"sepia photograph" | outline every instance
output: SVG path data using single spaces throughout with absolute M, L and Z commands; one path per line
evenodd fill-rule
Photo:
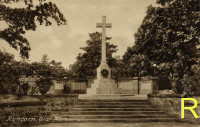
M 0 127 L 200 127 L 200 0 L 0 0 Z

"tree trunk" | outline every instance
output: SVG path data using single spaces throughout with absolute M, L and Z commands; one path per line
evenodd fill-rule
M 2 38 L 2 31 L 0 31 L 0 38 Z

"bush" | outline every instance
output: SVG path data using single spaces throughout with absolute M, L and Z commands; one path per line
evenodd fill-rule
M 70 87 L 68 85 L 64 85 L 64 93 L 67 94 L 71 92 Z
M 8 94 L 8 90 L 3 83 L 0 83 L 0 94 Z
M 22 91 L 23 90 L 24 95 L 27 95 L 29 88 L 29 84 L 28 83 L 23 83 L 21 86 Z
M 181 80 L 177 78 L 173 81 L 175 82 L 172 84 L 172 89 L 175 93 L 179 94 L 183 94 L 184 90 L 184 87 L 181 81 L 179 81 Z
M 11 90 L 12 94 L 14 94 L 18 91 L 17 90 L 18 85 L 14 84 L 16 85 L 12 85 Z
M 40 91 L 39 92 L 39 87 L 36 85 L 32 85 L 30 89 L 29 88 L 29 93 L 27 94 L 32 95 L 34 95 L 39 93 Z
M 200 70 L 200 62 L 199 60 L 198 64 L 194 65 L 193 66 L 190 72 L 184 75 L 184 77 L 181 81 L 181 84 L 182 82 L 184 89 L 184 93 L 185 91 L 187 95 L 194 96 L 199 96 L 200 94 L 200 72 L 199 74 Z
M 11 86 L 9 84 L 0 82 L 0 94 L 7 94 L 10 93 L 8 92 L 12 90 L 9 88 Z
M 50 88 L 53 84 L 53 83 L 50 78 L 46 77 L 44 77 L 40 78 L 37 82 L 36 80 L 36 83 L 39 88 L 41 94 L 44 95 L 48 92 Z
M 171 83 L 170 79 L 166 78 L 159 78 L 158 83 L 159 87 L 159 91 L 160 90 L 172 89 L 171 84 Z

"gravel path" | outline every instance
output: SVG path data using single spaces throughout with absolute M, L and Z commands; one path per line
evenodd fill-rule
M 156 122 L 157 123 L 152 122 L 148 123 L 149 122 L 145 123 L 53 123 L 47 124 L 36 126 L 33 127 L 200 127 L 200 125 L 195 124 L 181 123 L 176 122 L 174 123 Z

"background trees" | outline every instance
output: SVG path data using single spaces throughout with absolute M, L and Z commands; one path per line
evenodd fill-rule
M 125 63 L 123 61 L 120 57 L 121 56 L 116 56 L 115 58 L 114 56 L 114 61 L 112 63 L 112 70 L 111 68 L 112 74 L 112 78 L 113 78 L 117 79 L 115 80 L 118 81 L 122 78 L 125 78 L 124 74 L 125 75 L 126 68 L 123 67 L 125 67 Z
M 89 34 L 90 38 L 91 39 L 86 41 L 87 46 L 85 47 L 81 47 L 80 49 L 84 50 L 84 53 L 80 53 L 77 57 L 77 61 L 72 65 L 71 65 L 70 71 L 71 75 L 77 76 L 80 78 L 85 78 L 88 76 L 96 77 L 96 70 L 99 65 L 100 65 L 101 59 L 101 33 L 97 32 L 96 32 L 94 33 Z M 106 44 L 106 52 L 108 64 L 111 68 L 115 59 L 111 55 L 117 51 L 117 46 L 109 43 L 108 41 Z M 107 40 L 111 39 L 112 38 L 107 38 Z
M 124 75 L 126 78 L 131 77 L 141 76 L 152 75 L 153 73 L 151 65 L 152 64 L 151 62 L 146 55 L 139 53 L 138 50 L 137 45 L 133 45 L 135 46 L 129 47 L 128 46 L 127 50 L 123 56 L 124 68 L 125 68 L 124 73 Z
M 14 60 L 14 56 L 12 54 L 5 52 L 7 51 L 1 51 L 0 49 L 0 73 L 1 71 L 0 76 L 0 93 L 4 93 L 15 92 L 16 89 L 19 82 L 18 80 L 21 73 L 22 67 L 19 62 L 18 62 Z
M 188 71 L 187 74 L 184 75 L 183 79 L 181 79 L 181 83 L 182 83 L 184 88 L 186 88 L 185 91 L 188 95 L 192 95 L 199 96 L 200 94 L 200 72 L 199 74 L 200 70 L 200 61 L 198 61 L 198 64 L 194 65 L 189 73 Z
M 48 57 L 45 53 L 45 55 L 43 55 L 41 62 L 35 62 L 29 63 L 31 62 L 26 61 L 26 59 L 22 59 L 21 61 L 17 61 L 14 59 L 14 55 L 11 54 L 6 52 L 7 51 L 1 51 L 0 49 L 0 93 L 13 93 L 16 91 L 17 87 L 20 83 L 19 81 L 20 77 L 26 77 L 34 75 L 38 75 L 48 78 L 46 77 L 61 78 L 65 78 L 63 77 L 67 76 L 67 70 L 63 67 L 61 62 L 57 62 L 54 60 L 48 62 Z M 22 84 L 26 90 L 28 89 L 27 86 L 29 85 L 25 84 Z
M 162 70 L 170 69 L 171 72 L 175 72 L 178 74 L 177 81 L 177 92 L 180 93 L 183 91 L 183 85 L 180 81 L 184 76 L 188 72 L 191 70 L 192 65 L 196 63 L 197 59 L 199 58 L 198 53 L 199 52 L 198 47 L 200 44 L 200 19 L 199 14 L 200 16 L 199 7 L 200 9 L 199 0 L 157 0 L 157 3 L 162 5 L 158 7 L 154 7 L 151 5 L 148 7 L 146 16 L 145 17 L 135 36 L 135 43 L 137 47 L 138 53 L 147 56 L 150 61 L 157 64 L 159 69 Z
M 59 25 L 66 24 L 66 21 L 64 16 L 59 10 L 55 4 L 51 2 L 44 2 L 47 0 L 40 0 L 36 1 L 30 0 L 1 0 L 0 3 L 0 16 L 1 16 L 0 20 L 4 20 L 8 25 L 8 28 L 7 28 L 2 31 L 0 31 L 0 38 L 3 39 L 8 42 L 10 46 L 16 49 L 19 49 L 21 55 L 26 57 L 27 59 L 29 56 L 28 52 L 31 50 L 29 41 L 23 36 L 26 32 L 27 30 L 31 30 L 35 31 L 36 29 L 36 22 L 40 22 L 40 25 L 44 24 L 48 26 L 52 24 L 49 18 L 53 18 L 57 23 Z M 13 3 L 17 3 L 18 2 L 25 3 L 25 7 L 23 8 L 13 8 L 9 7 L 9 4 Z
M 55 60 L 51 60 L 49 63 L 49 59 L 47 55 L 45 53 L 42 57 L 41 62 L 34 62 L 29 64 L 29 68 L 30 74 L 29 74 L 26 76 L 31 75 L 41 75 L 47 77 L 61 78 L 65 78 L 63 77 L 67 76 L 67 70 L 63 67 L 61 62 L 56 62 Z
M 31 64 L 27 62 L 27 58 L 29 57 L 29 52 L 31 49 L 29 41 L 24 37 L 24 34 L 29 30 L 35 31 L 38 23 L 41 25 L 44 24 L 48 26 L 52 24 L 50 20 L 48 19 L 50 18 L 54 19 L 58 25 L 66 24 L 66 21 L 64 16 L 59 10 L 55 4 L 51 2 L 47 2 L 46 0 L 39 0 L 35 1 L 31 0 L 1 0 L 0 3 L 0 20 L 2 20 L 6 22 L 8 26 L 8 28 L 7 28 L 2 31 L 0 31 L 0 39 L 7 41 L 10 46 L 15 49 L 20 50 L 20 54 L 23 60 L 19 62 L 15 61 L 13 55 L 9 54 L 10 53 L 0 51 L 0 78 L 1 76 L 0 84 L 1 90 L 4 92 L 11 89 L 10 87 L 15 85 L 18 81 L 20 76 L 24 75 L 25 76 L 29 76 L 36 73 L 36 72 L 45 70 L 46 75 L 51 72 L 48 66 L 47 63 L 38 63 L 36 62 Z M 24 7 L 22 8 L 14 8 L 10 6 L 11 2 L 13 6 L 16 3 L 24 3 Z M 61 75 L 59 74 L 58 78 Z
M 66 69 L 63 67 L 61 62 L 57 62 L 54 60 L 50 61 L 49 63 L 51 75 L 53 77 L 59 78 L 63 78 L 67 76 L 67 69 Z

